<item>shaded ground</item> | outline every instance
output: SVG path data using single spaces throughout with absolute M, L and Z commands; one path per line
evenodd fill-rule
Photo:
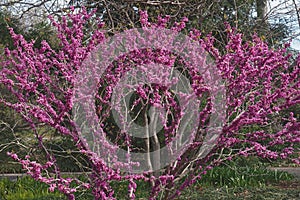
M 255 187 L 230 187 L 224 186 L 220 187 L 210 186 L 204 186 L 200 184 L 195 184 L 195 186 L 187 189 L 181 194 L 183 195 L 175 200 L 244 200 L 300 200 L 300 180 L 288 180 L 286 181 L 279 181 L 275 183 L 270 182 L 268 184 Z M 28 179 L 24 178 L 12 181 L 13 182 L 5 181 L 1 181 L 5 184 L 0 185 L 0 200 L 45 200 L 66 200 L 66 198 L 58 192 L 54 194 L 48 192 L 47 186 L 44 185 L 37 182 L 32 179 Z M 94 198 L 90 195 L 80 194 L 75 197 L 80 200 L 93 200 Z M 20 176 L 24 176 L 24 174 L 10 174 L 8 178 L 15 179 Z M 127 200 L 126 195 L 127 189 L 126 186 L 124 190 L 125 194 L 116 199 Z M 289 171 L 299 176 L 299 170 L 292 168 L 294 169 L 289 169 Z M 141 196 L 135 199 L 139 200 L 146 200 L 144 192 Z
M 285 188 L 273 186 L 268 186 L 266 187 L 258 187 L 254 188 L 250 187 L 246 188 L 228 188 L 224 187 L 216 189 L 211 187 L 207 188 L 202 188 L 201 190 L 195 191 L 196 190 L 191 191 L 176 200 L 234 200 L 300 200 L 300 188 Z
M 291 180 L 281 181 L 280 175 L 278 172 L 278 180 L 272 183 L 272 179 L 264 185 L 253 187 L 232 187 L 224 186 L 220 187 L 210 186 L 204 186 L 200 184 L 197 184 L 193 187 L 186 189 L 180 197 L 175 200 L 179 200 L 219 200 L 284 200 L 300 200 L 300 167 L 273 167 L 268 169 L 280 172 L 280 171 L 284 171 L 294 175 L 295 179 Z M 0 189 L 0 200 L 4 199 L 9 200 L 39 200 L 43 199 L 54 200 L 65 200 L 67 199 L 58 192 L 54 194 L 48 192 L 48 187 L 29 179 L 26 181 L 18 180 L 18 177 L 26 176 L 26 174 L 0 174 L 0 178 L 8 178 L 13 181 L 10 183 L 6 182 Z M 77 195 L 79 200 L 91 200 L 94 198 L 89 195 L 80 194 Z M 142 193 L 136 200 L 147 200 Z M 126 194 L 116 199 L 126 200 Z M 82 173 L 65 173 L 69 175 L 79 175 Z M 127 192 L 126 186 L 124 191 Z

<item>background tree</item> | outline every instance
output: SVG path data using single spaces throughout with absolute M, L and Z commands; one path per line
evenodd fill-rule
M 299 12 L 297 6 L 300 2 L 295 1 L 295 5 L 287 4 L 288 1 L 282 1 L 270 10 L 268 9 L 273 1 L 269 1 L 265 0 L 261 1 L 249 0 L 244 1 L 240 0 L 212 1 L 203 0 L 199 1 L 189 1 L 185 0 L 175 1 L 137 1 L 119 0 L 115 1 L 89 0 L 74 0 L 69 2 L 72 5 L 81 6 L 83 5 L 91 9 L 96 8 L 98 14 L 103 20 L 107 22 L 107 29 L 111 31 L 123 29 L 138 26 L 138 10 L 147 10 L 150 19 L 158 15 L 164 16 L 170 14 L 172 24 L 176 21 L 180 21 L 185 15 L 189 20 L 185 26 L 197 28 L 207 33 L 211 32 L 222 49 L 226 41 L 226 37 L 224 31 L 224 21 L 229 22 L 233 26 L 244 32 L 246 38 L 254 33 L 257 33 L 273 45 L 281 41 L 290 37 L 295 37 L 296 33 L 291 21 L 287 23 L 284 16 L 277 15 L 277 13 L 284 9 L 283 13 L 287 16 L 292 13 L 296 16 Z M 293 17 L 293 21 L 298 20 Z
M 86 6 L 89 10 L 97 8 L 97 14 L 106 24 L 107 30 L 112 33 L 116 31 L 132 27 L 137 26 L 139 17 L 138 10 L 147 10 L 150 18 L 155 18 L 156 15 L 171 15 L 171 24 L 176 21 L 180 21 L 182 17 L 186 16 L 189 20 L 186 27 L 192 27 L 197 28 L 207 33 L 212 32 L 221 48 L 226 41 L 223 22 L 227 21 L 234 27 L 238 28 L 247 35 L 250 36 L 255 32 L 262 36 L 274 45 L 281 42 L 284 39 L 295 38 L 299 33 L 295 28 L 294 24 L 299 20 L 299 6 L 300 2 L 297 0 L 284 0 L 280 1 L 266 0 L 258 1 L 260 0 L 230 0 L 222 1 L 216 0 L 210 1 L 204 0 L 190 1 L 186 0 L 172 1 L 149 1 L 140 0 L 136 1 L 126 0 L 75 0 L 63 1 L 53 0 L 31 1 L 21 0 L 15 1 L 5 0 L 0 5 L 4 8 L 9 10 L 25 22 L 26 26 L 30 26 L 31 22 L 44 20 L 47 15 L 51 14 L 60 17 L 63 12 L 68 10 L 69 4 L 77 7 Z

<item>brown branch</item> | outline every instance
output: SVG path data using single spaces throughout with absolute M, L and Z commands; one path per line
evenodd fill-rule
M 160 5 L 164 4 L 177 5 L 181 5 L 186 4 L 185 0 L 184 2 L 179 2 L 178 0 L 176 1 L 151 1 L 147 0 L 149 1 L 139 0 L 125 0 L 126 3 L 138 3 L 152 5 Z
M 300 14 L 299 13 L 300 9 L 298 9 L 297 5 L 295 0 L 293 0 L 293 2 L 296 12 L 298 23 L 300 29 Z

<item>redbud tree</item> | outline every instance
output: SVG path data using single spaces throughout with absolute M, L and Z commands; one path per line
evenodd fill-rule
M 91 191 L 95 199 L 115 199 L 116 195 L 111 183 L 118 182 L 128 182 L 128 199 L 135 199 L 137 184 L 140 180 L 150 184 L 149 199 L 173 199 L 179 196 L 184 189 L 192 185 L 215 166 L 239 156 L 255 156 L 271 159 L 290 159 L 299 164 L 297 145 L 300 141 L 300 123 L 293 109 L 300 104 L 300 55 L 294 59 L 288 52 L 288 45 L 280 49 L 272 49 L 255 34 L 250 41 L 243 41 L 243 35 L 225 23 L 228 41 L 222 54 L 214 45 L 214 38 L 210 35 L 203 36 L 199 30 L 185 30 L 186 18 L 172 26 L 168 25 L 169 16 L 159 17 L 156 22 L 149 22 L 147 12 L 140 12 L 140 28 L 117 33 L 115 37 L 108 37 L 105 31 L 105 24 L 99 21 L 97 29 L 92 32 L 86 30 L 86 25 L 94 14 L 83 9 L 79 12 L 73 12 L 57 21 L 50 17 L 53 25 L 57 30 L 57 37 L 60 42 L 60 50 L 55 50 L 44 40 L 39 48 L 34 48 L 34 41 L 26 41 L 23 36 L 10 31 L 15 47 L 14 51 L 6 48 L 1 60 L 0 85 L 9 91 L 9 95 L 1 95 L 0 103 L 18 112 L 30 127 L 37 144 L 34 148 L 39 149 L 44 155 L 43 159 L 30 155 L 18 155 L 13 151 L 8 152 L 9 156 L 22 165 L 23 169 L 33 178 L 48 185 L 50 191 L 58 190 L 63 193 L 70 199 L 75 199 L 74 193 L 80 191 Z M 87 163 L 84 168 L 85 180 L 74 177 L 66 178 L 62 176 L 55 152 L 47 148 L 49 138 L 43 127 L 49 127 L 61 135 L 71 137 L 78 152 L 86 158 Z

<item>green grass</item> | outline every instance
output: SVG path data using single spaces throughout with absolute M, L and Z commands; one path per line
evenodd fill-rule
M 206 175 L 202 177 L 203 178 L 197 182 L 202 185 L 210 186 L 225 187 L 223 186 L 232 187 L 261 187 L 271 183 L 275 183 L 281 181 L 289 181 L 293 179 L 293 176 L 285 172 L 272 171 L 264 167 L 258 166 L 241 166 L 233 165 L 231 166 L 224 166 L 218 167 L 208 171 Z
M 251 200 L 296 200 L 300 199 L 300 188 L 278 188 L 273 186 L 259 187 L 229 187 L 225 186 L 220 188 L 212 187 L 193 187 L 190 189 L 185 191 L 179 199 L 200 200 L 198 199 L 205 200 L 225 199 L 228 200 L 242 200 L 246 199 Z
M 179 199 L 188 199 L 192 200 L 205 199 L 271 199 L 277 200 L 282 199 L 300 199 L 300 183 L 294 181 L 292 175 L 285 172 L 271 171 L 265 168 L 259 161 L 251 159 L 242 159 L 231 162 L 226 165 L 217 167 L 211 170 L 192 186 L 184 191 Z M 28 177 L 22 177 L 15 181 L 11 181 L 7 179 L 0 179 L 0 200 L 41 200 L 47 200 L 62 200 L 67 198 L 57 191 L 50 193 L 46 185 L 39 183 Z M 124 182 L 114 182 L 110 185 L 116 190 L 116 199 L 127 199 L 127 188 L 128 184 L 125 180 Z M 150 187 L 148 183 L 138 182 L 138 187 L 136 193 L 136 199 L 143 200 L 147 199 Z M 83 200 L 92 200 L 93 198 L 91 194 L 78 192 L 76 194 L 76 199 Z
M 266 200 L 288 200 L 299 199 L 300 190 L 299 183 L 297 188 L 286 188 L 281 186 L 273 185 L 268 185 L 261 187 L 232 187 L 224 186 L 220 187 L 208 186 L 203 186 L 199 184 L 196 184 L 192 187 L 184 191 L 182 195 L 178 200 L 184 199 L 195 200 L 202 199 L 200 200 L 229 199 L 235 200 L 233 199 Z M 46 187 L 40 184 L 36 184 L 31 181 L 27 178 L 22 178 L 16 182 L 12 182 L 7 180 L 1 180 L 1 188 L 0 199 L 3 200 L 48 200 L 62 200 L 66 199 L 64 196 L 58 193 L 48 193 Z M 93 196 L 86 194 L 76 193 L 76 199 L 83 200 L 93 200 Z M 122 193 L 117 196 L 116 195 L 117 199 L 127 199 L 126 196 L 127 187 L 123 184 L 120 185 L 120 190 L 123 190 Z M 142 200 L 147 199 L 147 191 L 142 192 L 142 190 L 137 190 L 143 193 L 137 193 L 137 199 Z M 10 189 L 6 190 L 8 194 L 2 195 L 4 182 L 7 189 L 8 185 Z M 285 182 L 287 186 L 291 182 Z
M 32 178 L 26 177 L 22 177 L 15 181 L 12 181 L 8 179 L 1 179 L 0 182 L 0 199 L 3 200 L 38 200 L 65 199 L 64 195 L 58 192 L 57 191 L 53 193 L 49 192 L 47 186 L 38 182 L 34 181 Z

